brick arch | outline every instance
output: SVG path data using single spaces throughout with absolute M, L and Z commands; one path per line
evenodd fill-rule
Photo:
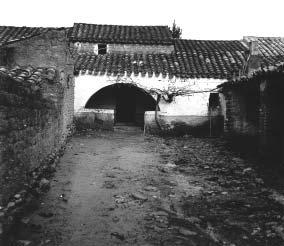
M 116 83 L 104 87 L 99 90 L 92 95 L 85 104 L 85 108 L 100 109 L 110 109 L 114 110 L 115 114 L 115 122 L 133 123 L 137 125 L 144 125 L 144 115 L 145 111 L 154 111 L 156 106 L 156 100 L 147 92 L 145 90 L 130 83 Z

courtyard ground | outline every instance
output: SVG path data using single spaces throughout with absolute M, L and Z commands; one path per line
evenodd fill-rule
M 51 190 L 40 199 L 38 209 L 27 215 L 18 226 L 13 236 L 15 240 L 14 245 L 78 246 L 133 245 L 170 245 L 204 246 L 223 245 L 240 245 L 279 246 L 284 244 L 284 219 L 283 214 L 284 198 L 274 190 L 261 172 L 254 170 L 256 165 L 228 149 L 226 142 L 216 138 L 195 138 L 190 136 L 178 138 L 165 138 L 143 136 L 142 132 L 119 130 L 115 132 L 86 132 L 76 134 L 68 144 L 51 184 Z

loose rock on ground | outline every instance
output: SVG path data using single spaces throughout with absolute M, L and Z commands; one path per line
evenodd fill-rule
M 25 217 L 19 225 L 14 239 L 19 242 L 31 242 L 36 245 L 70 246 L 75 245 L 89 246 L 98 245 L 188 245 L 238 245 L 242 246 L 255 245 L 284 245 L 284 200 L 281 192 L 273 190 L 260 175 L 253 163 L 228 149 L 227 143 L 221 139 L 185 137 L 175 138 L 144 137 L 141 132 L 100 132 L 94 133 L 78 134 L 73 138 L 61 160 L 54 178 L 50 180 L 41 180 L 40 187 L 50 189 L 40 200 L 38 209 Z

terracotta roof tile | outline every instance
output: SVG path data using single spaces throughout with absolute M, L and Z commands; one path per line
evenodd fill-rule
M 136 76 L 139 72 L 144 76 L 147 72 L 149 77 L 150 76 L 154 75 L 173 76 L 184 78 L 211 78 L 226 79 L 238 75 L 243 66 L 248 50 L 240 41 L 215 41 L 193 40 L 175 40 L 175 53 L 171 54 L 150 54 L 144 55 L 140 54 L 117 54 L 97 55 L 83 54 L 78 57 L 75 66 L 75 72 L 93 71 L 110 74 L 114 74 L 126 72 L 128 76 L 133 72 Z M 105 59 L 110 62 L 105 62 L 104 58 Z M 111 62 L 112 66 L 109 65 Z
M 166 26 L 135 26 L 113 25 L 101 25 L 93 24 L 75 23 L 72 29 L 70 29 L 69 36 L 70 41 L 75 42 L 83 42 L 106 43 L 113 43 L 136 44 L 172 44 L 173 42 L 172 36 L 168 27 Z
M 9 68 L 1 66 L 0 69 L 0 76 L 7 76 L 19 82 L 21 82 L 25 81 L 33 84 L 37 84 L 41 82 L 44 78 L 51 78 L 50 75 L 55 76 L 56 70 L 53 68 L 34 68 L 30 66 L 25 67 L 21 67 L 17 66 L 13 68 Z
M 195 40 L 177 39 L 176 41 L 175 39 L 175 44 L 176 52 L 184 52 L 198 54 L 202 54 L 202 55 L 214 53 L 215 52 L 219 54 L 222 53 L 229 53 L 238 51 L 243 52 L 241 51 L 246 51 L 247 49 L 240 41 L 236 40 Z
M 48 28 L 34 27 L 24 27 L 4 26 L 0 26 L 0 45 L 1 45 L 17 41 L 35 36 L 40 34 L 46 31 L 47 29 Z
M 87 71 L 96 75 L 99 74 L 115 75 L 120 74 L 125 74 L 129 76 L 132 74 L 137 75 L 140 73 L 144 76 L 148 72 L 148 76 L 159 75 L 168 76 L 172 77 L 173 76 L 184 78 L 216 78 L 223 79 L 231 77 L 238 72 L 242 65 L 242 63 L 231 67 L 223 62 L 222 59 L 208 63 L 198 57 L 191 54 L 184 53 L 182 54 L 148 54 L 144 55 L 140 54 L 110 54 L 104 55 L 82 54 L 78 56 L 75 65 L 75 74 L 80 72 L 84 73 Z
M 210 77 L 214 74 L 217 74 L 226 78 L 238 73 L 242 67 L 244 62 L 246 58 L 246 53 L 248 52 L 248 48 L 243 45 L 240 41 L 234 41 L 202 40 L 175 40 L 175 49 L 177 54 L 185 54 L 184 56 L 191 60 L 189 63 L 191 67 L 195 67 L 198 73 L 205 74 Z
M 267 66 L 273 65 L 279 62 L 284 61 L 284 39 L 279 37 L 256 37 L 257 44 L 258 50 L 259 50 L 262 57 L 262 65 Z
M 46 32 L 50 30 L 57 30 L 64 29 L 68 31 L 72 28 L 67 28 L 63 27 L 57 28 L 53 28 L 33 27 L 28 27 L 22 26 L 24 27 L 6 26 L 0 26 L 0 46 L 3 45 L 18 41 L 36 36 Z

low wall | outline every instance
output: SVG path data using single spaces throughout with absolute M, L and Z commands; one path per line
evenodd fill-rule
M 215 116 L 210 118 L 209 116 L 182 115 L 170 115 L 166 113 L 160 112 L 158 114 L 158 119 L 161 129 L 157 125 L 155 117 L 155 111 L 147 111 L 144 116 L 144 120 L 145 124 L 144 128 L 146 134 L 165 134 L 182 135 L 187 134 L 208 136 L 213 135 L 219 135 L 222 133 L 223 123 L 223 116 Z
M 114 128 L 114 110 L 104 109 L 81 109 L 75 113 L 75 117 L 74 122 L 75 120 L 76 129 L 80 130 L 89 129 L 96 129 L 113 130 Z

